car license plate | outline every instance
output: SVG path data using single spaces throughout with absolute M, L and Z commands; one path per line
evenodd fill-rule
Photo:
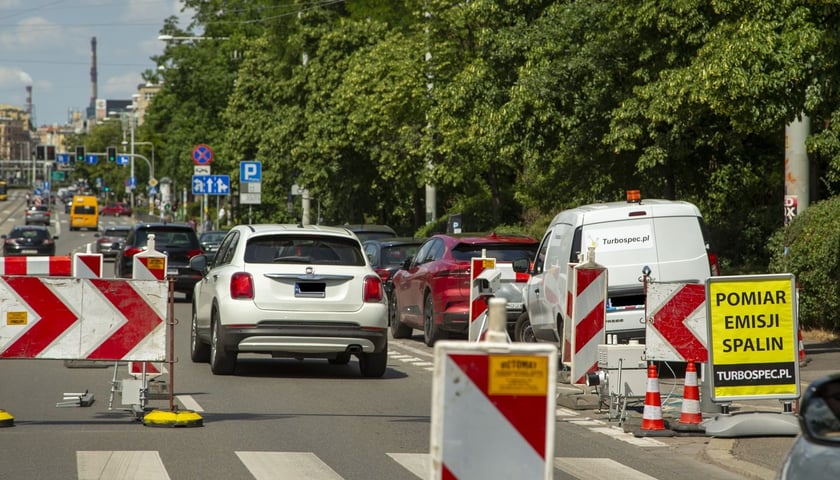
M 23 252 L 21 253 L 26 254 L 37 254 L 37 250 L 31 249 L 25 249 L 21 251 Z
M 167 275 L 178 275 L 178 273 L 179 273 L 177 268 L 173 268 L 175 269 L 167 269 Z
M 510 302 L 506 304 L 506 309 L 508 310 L 519 311 L 523 310 L 523 303 L 519 302 Z

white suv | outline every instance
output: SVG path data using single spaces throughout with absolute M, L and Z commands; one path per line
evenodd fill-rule
M 387 303 L 380 278 L 370 266 L 357 237 L 347 229 L 312 225 L 241 225 L 233 228 L 224 238 L 210 265 L 202 254 L 190 260 L 191 267 L 204 273 L 203 278 L 196 284 L 193 297 L 191 335 L 191 357 L 194 362 L 209 362 L 213 374 L 230 374 L 234 372 L 238 353 L 266 353 L 276 357 L 307 358 L 327 358 L 331 364 L 347 364 L 353 354 L 358 357 L 361 374 L 366 377 L 380 377 L 385 373 L 387 362 Z
M 632 340 L 645 341 L 645 292 L 642 273 L 649 271 L 649 282 L 703 283 L 711 275 L 719 275 L 717 259 L 710 249 L 706 239 L 704 223 L 696 206 L 689 202 L 638 198 L 638 191 L 630 191 L 627 201 L 586 205 L 561 212 L 551 222 L 541 242 L 531 277 L 523 292 L 526 310 L 517 321 L 515 328 L 515 340 L 528 342 L 541 341 L 559 343 L 563 337 L 563 321 L 566 308 L 568 263 L 578 263 L 578 256 L 591 245 L 595 245 L 595 262 L 607 267 L 608 281 L 606 333 L 615 334 L 620 344 Z

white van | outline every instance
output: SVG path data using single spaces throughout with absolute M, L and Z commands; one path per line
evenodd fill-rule
M 644 343 L 645 323 L 643 269 L 650 268 L 650 282 L 704 283 L 708 276 L 719 274 L 716 256 L 710 251 L 700 213 L 696 206 L 688 202 L 651 199 L 641 200 L 637 191 L 630 191 L 628 201 L 586 205 L 559 213 L 551 222 L 541 242 L 530 279 L 523 291 L 526 311 L 517 322 L 513 336 L 519 341 L 541 341 L 558 343 L 562 341 L 563 314 L 565 310 L 568 263 L 578 263 L 580 253 L 585 253 L 589 245 L 595 245 L 595 262 L 608 268 L 608 293 L 606 323 L 607 334 L 615 334 L 620 344 L 634 339 Z

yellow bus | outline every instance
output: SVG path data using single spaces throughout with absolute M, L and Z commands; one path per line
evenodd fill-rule
M 98 229 L 99 209 L 97 197 L 88 195 L 76 195 L 72 198 L 70 217 L 70 229 L 71 231 L 83 228 L 94 230 Z
M 0 180 L 0 201 L 6 201 L 8 198 L 7 188 L 8 188 L 6 180 Z

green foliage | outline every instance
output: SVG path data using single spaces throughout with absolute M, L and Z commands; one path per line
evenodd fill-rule
M 800 288 L 799 303 L 799 320 L 803 328 L 812 329 L 823 329 L 840 333 L 840 317 L 837 313 L 840 309 L 840 197 L 834 197 L 827 200 L 815 203 L 794 218 L 790 224 L 774 232 L 768 243 L 770 257 L 769 270 L 773 273 L 793 273 Z

